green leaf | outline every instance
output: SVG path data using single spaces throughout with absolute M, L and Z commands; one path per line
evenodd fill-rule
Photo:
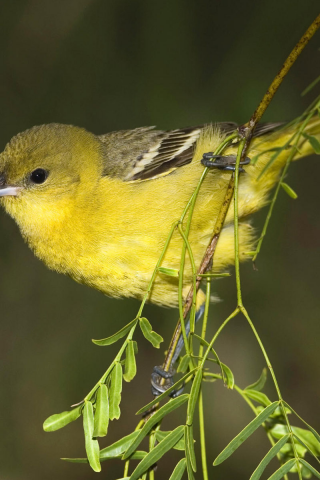
M 163 338 L 158 334 L 152 330 L 152 327 L 150 323 L 146 318 L 142 317 L 141 319 L 140 317 L 140 327 L 142 332 L 144 336 L 155 348 L 159 348 L 160 347 L 160 343 L 163 342 Z
M 185 354 L 180 360 L 180 361 L 179 365 L 177 369 L 177 373 L 185 373 L 187 370 L 189 364 L 190 358 L 191 357 L 187 354 Z
M 288 461 L 283 465 L 272 475 L 267 479 L 270 480 L 279 480 L 284 477 L 285 474 L 289 472 L 291 468 L 295 465 L 295 459 L 291 459 Z
M 285 409 L 287 415 L 289 415 L 292 413 L 290 409 L 284 406 L 284 407 L 280 407 L 280 406 L 272 413 L 274 414 L 270 415 L 270 418 L 277 420 L 279 420 L 279 422 L 283 420 L 283 408 Z M 261 407 L 256 407 L 259 408 Z M 275 423 L 277 422 L 272 422 Z
M 263 388 L 266 382 L 267 378 L 267 368 L 263 368 L 260 378 L 254 383 L 249 385 L 250 386 L 245 387 L 245 390 L 249 389 L 252 390 L 261 391 Z
M 172 432 L 170 431 L 165 431 L 157 430 L 155 433 L 156 438 L 158 442 L 162 441 L 165 438 Z M 184 451 L 185 449 L 185 444 L 184 437 L 182 437 L 179 441 L 173 448 L 176 450 Z
M 294 434 L 302 440 L 306 446 L 307 449 L 316 456 L 320 456 L 320 444 L 316 438 L 314 437 L 313 433 L 308 430 L 293 426 L 291 427 Z M 284 435 L 288 433 L 288 429 L 287 426 L 280 424 L 276 424 L 269 432 L 276 438 L 280 438 Z
M 134 345 L 133 341 L 129 341 L 127 346 L 126 349 L 125 370 L 123 377 L 126 382 L 130 382 L 135 376 L 137 371 L 136 366 L 135 354 L 134 349 Z
M 131 475 L 130 480 L 138 480 L 144 472 L 145 472 L 161 458 L 168 451 L 177 443 L 182 436 L 184 431 L 184 425 L 181 425 L 174 430 L 162 441 L 146 455 L 146 456 L 138 465 L 134 471 Z
M 320 462 L 317 457 L 307 445 L 303 442 L 301 438 L 299 438 L 295 433 L 293 436 L 296 446 L 296 450 L 298 454 L 298 456 L 303 457 L 305 456 L 305 453 L 309 451 L 314 457 L 320 464 Z M 302 451 L 299 452 L 299 446 Z M 291 451 L 292 449 L 292 444 L 291 446 Z
M 134 348 L 134 354 L 137 355 L 138 353 L 138 345 L 136 341 L 132 340 L 132 341 Z
M 256 401 L 262 405 L 266 407 L 270 405 L 272 403 L 267 396 L 263 393 L 255 390 L 245 389 L 243 392 L 244 394 L 253 400 Z
M 226 377 L 226 384 L 229 389 L 233 389 L 234 385 L 234 376 L 231 370 L 226 364 L 222 363 L 221 364 L 222 368 L 224 373 Z
M 250 478 L 250 480 L 259 480 L 266 467 L 269 463 L 279 452 L 284 445 L 288 440 L 290 436 L 291 435 L 287 434 L 278 441 L 269 451 L 259 464 L 258 466 L 253 473 Z
M 93 439 L 94 423 L 93 407 L 92 402 L 86 400 L 83 410 L 83 424 L 85 439 L 85 446 L 88 460 L 91 467 L 95 472 L 100 472 L 101 468 L 99 458 L 99 445 L 97 440 Z
M 193 375 L 198 368 L 197 366 L 196 368 L 192 370 L 179 379 L 178 381 L 164 392 L 139 410 L 135 415 L 139 415 L 149 410 L 151 407 L 160 402 L 165 398 L 173 391 L 178 389 L 184 381 L 186 381 L 189 377 Z
M 312 448 L 311 448 L 305 443 L 302 440 L 298 435 L 294 434 L 294 439 L 299 443 L 295 446 L 297 447 L 298 446 L 302 447 L 301 446 L 306 450 L 304 451 L 309 451 L 317 461 L 319 464 L 320 462 L 320 461 L 316 454 L 314 452 Z M 303 455 L 299 455 L 300 457 L 304 457 L 304 453 Z
M 70 463 L 78 463 L 83 464 L 88 463 L 88 459 L 86 458 L 70 458 L 64 457 L 62 458 L 61 459 L 61 460 L 66 461 Z
M 234 385 L 234 376 L 231 370 L 227 365 L 223 363 L 218 360 L 217 360 L 209 358 L 206 359 L 215 363 L 219 364 L 222 374 L 221 376 L 224 383 L 229 389 L 233 389 Z
M 305 133 L 303 133 L 303 135 L 309 142 L 311 146 L 315 152 L 316 154 L 320 154 L 320 143 L 318 139 L 314 136 L 311 136 Z
M 111 336 L 103 339 L 98 340 L 92 339 L 93 343 L 99 346 L 105 346 L 110 345 L 116 342 L 127 334 L 138 320 L 134 319 L 120 330 Z
M 284 402 L 285 406 L 287 406 L 291 411 L 293 413 L 303 422 L 312 433 L 319 443 L 320 441 L 320 436 L 316 430 L 312 427 L 304 420 L 298 415 L 296 411 L 292 410 L 294 409 L 288 405 L 287 402 Z
M 320 462 L 320 461 L 316 455 L 315 455 L 311 449 L 307 447 L 307 446 L 298 436 L 294 434 L 294 438 L 296 445 L 296 449 L 297 453 L 300 458 L 304 458 L 307 451 L 309 451 L 319 464 Z M 312 476 L 308 470 L 306 473 L 306 469 L 304 466 L 303 469 L 302 476 L 305 478 L 309 478 Z M 297 447 L 300 447 L 300 449 L 303 449 L 302 454 Z
M 109 398 L 109 412 L 110 420 L 119 419 L 120 415 L 120 408 L 119 406 L 121 401 L 122 383 L 122 368 L 120 363 L 116 362 L 111 374 L 111 384 Z
M 218 379 L 221 380 L 222 380 L 222 378 L 221 374 L 216 374 L 209 372 L 205 372 L 207 371 L 203 372 L 203 380 L 204 382 L 208 382 L 212 383 L 217 381 Z
M 308 479 L 312 478 L 312 473 L 304 466 L 300 464 L 301 468 L 302 466 L 301 470 L 302 478 L 304 479 Z
M 293 457 L 294 455 L 292 444 L 291 442 L 285 444 L 283 448 L 281 450 L 281 454 L 284 458 L 288 459 Z M 297 453 L 298 457 L 299 457 L 303 458 L 308 450 L 308 449 L 303 446 L 300 442 L 296 441 L 295 442 L 295 449 Z
M 279 404 L 278 400 L 267 407 L 256 417 L 233 439 L 218 456 L 214 461 L 213 465 L 218 465 L 228 458 L 257 428 L 272 414 Z
M 320 479 L 320 473 L 312 466 L 306 461 L 304 459 L 300 459 L 300 463 L 308 469 L 316 478 Z
M 144 458 L 147 454 L 147 452 L 145 451 L 141 451 L 137 450 L 131 455 L 130 460 L 140 460 Z M 86 458 L 61 458 L 61 460 L 67 461 L 71 463 L 82 463 L 80 464 L 88 463 L 88 459 Z M 101 458 L 101 450 L 100 452 L 100 462 L 102 462 L 109 459 L 120 458 L 121 458 L 121 454 L 119 455 L 112 456 L 103 458 Z
M 69 411 L 65 411 L 61 413 L 52 415 L 46 419 L 43 425 L 44 432 L 50 432 L 55 431 L 62 428 L 68 424 L 76 420 L 81 414 L 82 405 Z
M 169 479 L 170 480 L 181 480 L 186 468 L 186 459 L 184 458 L 180 460 L 173 471 Z
M 320 444 L 313 434 L 308 430 L 293 426 L 292 429 L 293 432 L 295 437 L 299 440 L 301 440 L 301 442 L 313 456 L 318 457 L 320 456 Z
M 130 456 L 130 460 L 141 460 L 147 456 L 148 452 L 140 450 L 137 450 Z
M 294 190 L 287 184 L 283 182 L 281 182 L 281 185 L 284 190 L 291 198 L 296 199 L 298 198 L 298 196 Z
M 105 448 L 100 451 L 100 461 L 104 461 L 108 459 L 118 458 L 127 450 L 138 435 L 139 434 L 139 430 L 131 433 Z M 88 463 L 87 458 L 62 458 L 62 460 L 67 461 L 73 463 Z
M 186 459 L 186 463 L 188 478 L 188 480 L 195 480 L 194 477 L 193 471 L 192 464 L 190 456 L 190 452 L 188 448 L 185 449 Z M 187 429 L 185 425 L 185 443 L 187 446 Z
M 203 369 L 199 368 L 194 378 L 191 389 L 189 397 L 187 412 L 187 419 L 186 421 L 187 425 L 192 425 L 193 421 L 194 411 L 198 400 L 202 379 L 202 370 Z
M 100 460 L 103 461 L 103 460 L 117 457 L 123 454 L 130 446 L 137 437 L 139 433 L 139 430 L 137 430 L 115 442 L 107 447 L 106 447 L 100 451 Z
M 154 425 L 155 425 L 164 417 L 185 403 L 189 399 L 189 394 L 183 394 L 176 398 L 172 399 L 153 414 L 147 421 L 139 432 L 139 435 L 135 439 L 131 445 L 126 451 L 123 457 L 124 460 L 128 458 L 136 449 L 143 439 L 147 435 Z
M 194 447 L 193 429 L 193 425 L 186 425 L 185 428 L 185 437 L 186 445 L 187 455 L 189 455 L 191 466 L 193 471 L 196 472 L 197 470 L 196 463 L 196 459 Z
M 93 437 L 103 437 L 107 435 L 109 420 L 109 408 L 108 389 L 106 385 L 102 384 L 97 391 L 96 406 L 94 418 L 94 430 Z
M 170 276 L 175 277 L 179 277 L 179 271 L 176 269 L 161 267 L 159 267 L 158 270 L 159 273 Z

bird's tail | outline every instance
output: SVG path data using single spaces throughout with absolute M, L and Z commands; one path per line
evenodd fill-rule
M 251 180 L 260 191 L 263 196 L 273 187 L 279 177 L 281 169 L 286 163 L 288 157 L 292 155 L 292 149 L 294 149 L 294 156 L 290 159 L 295 160 L 320 152 L 320 117 L 317 115 L 312 117 L 302 131 L 303 122 L 289 124 L 276 131 L 254 138 L 249 149 L 248 156 L 252 159 L 251 164 L 244 169 L 249 175 Z
M 320 120 L 319 116 L 314 116 L 310 120 L 301 135 L 297 136 L 303 124 L 299 123 L 290 124 L 276 131 L 254 138 L 250 146 L 248 155 L 251 160 L 249 165 L 244 167 L 246 174 L 240 176 L 239 205 L 239 216 L 241 217 L 252 213 L 265 205 L 268 200 L 270 191 L 279 180 L 280 173 L 292 151 L 294 147 L 294 160 L 311 155 L 317 151 L 320 146 Z M 229 220 L 234 215 L 230 211 Z M 233 152 L 237 153 L 235 147 Z
M 296 160 L 315 153 L 319 153 L 320 143 L 320 115 L 315 115 L 317 116 L 312 117 L 306 126 L 300 138 L 297 148 L 297 152 L 294 158 Z M 301 124 L 297 124 L 299 125 L 291 128 L 292 133 L 300 128 Z
M 275 168 L 278 169 L 287 158 L 290 153 L 291 148 L 295 149 L 293 161 L 319 152 L 320 144 L 320 116 L 315 114 L 309 121 L 302 131 L 303 122 L 296 123 L 291 123 L 273 132 L 253 138 L 250 148 L 251 157 L 255 158 L 254 163 L 260 163 L 260 168 L 263 168 L 265 161 L 273 157 L 276 163 Z

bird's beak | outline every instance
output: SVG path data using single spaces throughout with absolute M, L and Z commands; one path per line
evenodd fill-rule
M 4 187 L 0 187 L 0 197 L 5 196 L 16 196 L 18 195 L 20 190 L 21 190 L 21 187 L 11 186 L 8 186 Z

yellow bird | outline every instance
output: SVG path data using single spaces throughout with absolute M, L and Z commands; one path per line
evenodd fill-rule
M 0 156 L 0 190 L 1 202 L 5 209 L 16 221 L 24 238 L 37 256 L 50 268 L 68 275 L 78 282 L 91 286 L 110 296 L 143 298 L 153 271 L 173 222 L 179 218 L 198 181 L 204 167 L 200 162 L 204 154 L 215 150 L 225 136 L 236 129 L 236 124 L 222 123 L 212 126 L 163 131 L 151 127 L 115 132 L 98 136 L 78 127 L 56 124 L 36 126 L 12 138 Z M 266 204 L 270 190 L 278 179 L 280 171 L 290 152 L 290 147 L 280 154 L 272 165 L 258 181 L 259 174 L 274 152 L 263 153 L 255 164 L 244 166 L 245 173 L 240 174 L 239 201 L 241 258 L 247 258 L 245 252 L 253 249 L 254 237 L 252 226 L 244 218 Z M 208 174 L 201 189 L 196 205 L 189 237 L 196 264 L 199 266 L 212 232 L 230 177 L 230 172 L 214 168 Z M 275 129 L 267 124 L 259 128 L 247 154 L 250 158 L 266 150 L 283 146 L 298 127 Z M 233 211 L 231 207 L 214 258 L 214 271 L 220 271 L 234 262 Z M 150 296 L 150 302 L 166 306 L 177 306 L 177 278 L 158 274 Z M 182 241 L 180 234 L 176 231 L 161 266 L 179 269 Z M 295 159 L 311 154 L 313 150 L 308 140 L 302 135 Z M 320 140 L 320 118 L 311 119 L 305 131 Z M 191 269 L 188 263 L 186 267 L 185 286 L 191 282 Z M 233 144 L 223 155 L 235 155 L 237 147 Z

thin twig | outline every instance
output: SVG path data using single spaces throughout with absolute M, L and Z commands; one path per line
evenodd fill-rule
M 245 158 L 255 129 L 257 124 L 261 119 L 276 92 L 292 66 L 295 62 L 302 51 L 320 26 L 320 14 L 317 17 L 305 33 L 288 56 L 279 72 L 274 79 L 257 108 L 250 119 L 249 122 L 239 128 L 239 135 L 245 139 L 244 145 L 238 163 Z M 211 264 L 231 201 L 234 191 L 234 178 L 232 174 L 215 226 L 214 232 L 201 263 L 198 274 L 202 274 L 206 272 Z M 163 366 L 164 370 L 169 370 L 176 345 L 181 333 L 181 323 L 179 319 L 173 335 Z M 186 298 L 183 316 L 184 320 L 186 318 L 192 305 L 193 291 L 192 285 Z M 202 278 L 197 276 L 196 283 L 196 290 L 199 289 Z
M 292 66 L 305 47 L 319 28 L 320 26 L 320 14 L 319 14 L 293 49 L 285 61 L 279 72 L 274 79 L 248 123 L 243 126 L 243 131 L 244 135 L 247 140 L 251 139 L 254 130 L 257 124 L 261 119 L 266 110 L 279 87 Z M 245 146 L 246 151 L 249 146 Z

